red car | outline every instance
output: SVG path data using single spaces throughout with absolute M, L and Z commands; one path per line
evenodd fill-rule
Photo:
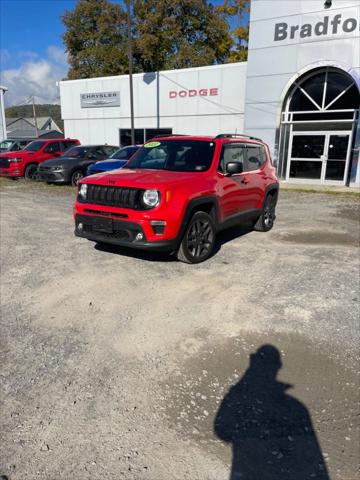
M 73 139 L 55 138 L 53 139 L 35 140 L 27 145 L 24 149 L 19 151 L 0 154 L 0 176 L 13 177 L 25 177 L 25 179 L 35 179 L 37 176 L 37 172 L 38 164 L 47 160 L 63 155 L 64 151 L 73 146 L 80 145 L 79 140 Z
M 243 135 L 222 134 L 215 137 L 173 136 L 158 138 L 146 143 L 130 160 L 124 168 L 91 176 L 81 180 L 74 208 L 75 234 L 93 241 L 109 243 L 136 248 L 176 252 L 178 259 L 188 263 L 198 263 L 210 257 L 214 246 L 216 233 L 224 228 L 244 222 L 251 222 L 256 230 L 267 231 L 273 227 L 279 186 L 268 148 L 261 140 Z

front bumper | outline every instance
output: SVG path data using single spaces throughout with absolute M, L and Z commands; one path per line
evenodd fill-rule
M 40 180 L 53 183 L 63 183 L 69 181 L 68 179 L 65 171 L 58 171 L 44 170 L 38 169 L 38 173 L 39 179 Z
M 0 176 L 3 177 L 22 177 L 23 175 L 23 170 L 19 167 L 18 166 L 14 168 L 0 168 Z
M 140 224 L 136 222 L 121 220 L 115 220 L 112 218 L 107 218 L 95 216 L 77 214 L 75 217 L 75 235 L 96 242 L 101 242 L 145 250 L 162 251 L 171 251 L 177 249 L 177 239 L 171 240 L 167 240 L 149 241 L 146 236 L 144 230 Z

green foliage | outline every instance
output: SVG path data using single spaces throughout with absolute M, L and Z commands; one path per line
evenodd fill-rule
M 64 131 L 64 127 L 63 122 L 61 118 L 61 112 L 60 105 L 52 104 L 39 104 L 35 105 L 36 111 L 36 115 L 39 117 L 52 117 L 61 130 Z M 5 109 L 5 114 L 6 118 L 15 118 L 19 117 L 28 118 L 33 118 L 33 109 L 32 105 L 24 105 L 22 106 L 15 106 L 9 107 Z
M 142 71 L 154 71 L 164 69 L 172 69 L 208 65 L 225 62 L 231 47 L 231 38 L 228 32 L 228 25 L 216 9 L 205 0 L 134 0 L 133 19 L 135 30 L 135 47 L 134 51 L 136 60 Z
M 68 79 L 86 78 L 128 73 L 126 14 L 119 4 L 112 3 L 107 0 L 79 0 L 73 11 L 66 11 L 62 19 L 67 29 L 63 36 L 64 41 L 68 55 L 68 60 L 70 67 L 68 74 Z
M 247 18 L 246 16 L 250 10 L 250 0 L 224 0 L 223 4 L 217 8 L 218 12 L 231 24 L 236 26 L 231 32 L 232 42 L 232 47 L 228 57 L 228 62 L 239 62 L 247 60 L 248 47 L 249 29 Z
M 183 68 L 246 60 L 247 52 L 248 27 L 244 22 L 244 17 L 249 9 L 249 0 L 225 0 L 221 6 L 215 7 L 206 0 L 132 0 L 132 27 L 134 72 Z M 66 11 L 62 19 L 67 29 L 63 36 L 70 66 L 67 79 L 86 78 L 128 73 L 127 15 L 119 3 L 113 3 L 109 0 L 79 0 L 73 11 Z M 229 23 L 237 25 L 231 33 L 229 30 Z

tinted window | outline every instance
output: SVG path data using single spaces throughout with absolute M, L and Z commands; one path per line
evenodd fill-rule
M 225 145 L 223 148 L 220 160 L 219 167 L 219 172 L 226 173 L 226 164 L 234 162 L 244 164 L 245 154 L 245 147 L 238 145 Z
M 135 154 L 127 165 L 127 168 L 153 169 L 166 170 L 188 172 L 199 172 L 208 170 L 212 161 L 215 145 L 213 142 L 190 140 L 165 140 L 163 141 L 156 141 L 146 144 Z
M 116 151 L 111 157 L 113 159 L 117 159 L 126 160 L 130 158 L 139 148 L 140 147 L 126 147 Z
M 109 157 L 117 150 L 117 147 L 109 146 L 104 146 L 102 147 L 104 151 L 106 156 Z
M 38 151 L 43 147 L 44 143 L 43 141 L 33 141 L 35 142 L 31 142 L 30 144 L 26 146 L 24 150 L 29 151 L 34 151 L 32 152 Z
M 260 146 L 252 147 L 248 146 L 247 149 L 247 155 L 244 166 L 244 171 L 253 171 L 259 169 L 265 163 L 266 159 L 265 151 L 264 147 Z
M 45 147 L 44 152 L 48 153 L 59 152 L 60 150 L 60 143 L 58 142 L 54 142 L 52 143 L 51 143 Z
M 80 147 L 74 147 L 66 151 L 66 156 L 80 158 L 85 158 L 91 149 L 91 147 L 84 147 L 78 146 Z
M 68 150 L 67 149 L 72 147 L 77 144 L 75 143 L 77 142 L 72 141 L 66 141 L 62 142 L 62 143 L 64 150 Z

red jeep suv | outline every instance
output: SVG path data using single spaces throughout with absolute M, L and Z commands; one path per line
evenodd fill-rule
M 80 144 L 79 140 L 73 139 L 56 138 L 52 139 L 35 140 L 28 144 L 24 149 L 19 151 L 0 154 L 0 176 L 13 177 L 25 177 L 25 179 L 33 179 L 37 178 L 37 174 L 38 164 L 47 160 L 60 156 L 69 148 Z
M 225 228 L 243 222 L 252 222 L 255 230 L 268 231 L 273 227 L 279 186 L 268 148 L 261 140 L 243 135 L 222 134 L 215 137 L 175 136 L 157 138 L 144 144 L 122 169 L 95 175 L 81 180 L 74 208 L 75 235 L 97 242 L 102 242 L 137 248 L 176 252 L 178 260 L 188 263 L 198 263 L 210 257 L 214 246 L 216 233 Z

